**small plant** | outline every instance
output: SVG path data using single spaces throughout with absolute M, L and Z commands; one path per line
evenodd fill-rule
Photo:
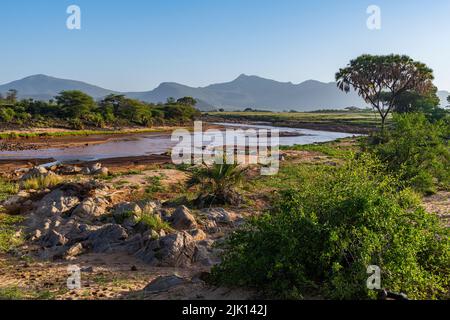
M 237 189 L 241 184 L 244 177 L 244 171 L 237 163 L 230 164 L 226 163 L 226 159 L 224 159 L 223 164 L 215 163 L 211 165 L 205 165 L 201 168 L 195 171 L 188 183 L 188 187 L 198 186 L 200 189 L 199 194 L 195 202 L 197 206 L 202 207 L 209 206 L 213 204 L 226 204 L 239 205 L 242 201 L 242 197 L 237 191 Z
M 162 184 L 161 179 L 162 181 L 162 177 L 160 176 L 150 176 L 152 177 L 148 177 L 147 180 L 150 185 L 147 188 L 146 186 L 145 192 L 148 197 L 151 197 L 155 195 L 153 194 L 160 193 L 166 191 L 166 189 Z
M 16 236 L 18 229 L 17 225 L 22 222 L 24 218 L 20 216 L 13 216 L 2 213 L 0 213 L 0 252 L 8 252 L 15 247 L 19 246 L 23 243 L 24 239 L 20 236 Z
M 23 182 L 22 181 L 22 185 L 23 189 L 30 190 L 30 189 L 37 190 L 51 188 L 61 183 L 62 179 L 60 176 L 54 175 L 49 175 L 41 177 L 31 178 Z
M 162 220 L 162 219 L 159 215 L 155 214 L 143 214 L 139 221 L 140 223 L 144 225 L 148 228 L 157 232 L 159 232 L 162 230 L 169 232 L 172 230 L 171 226 L 166 222 Z
M 13 183 L 10 182 L 0 177 L 0 201 L 2 201 L 4 200 L 10 196 L 15 194 L 18 192 L 18 188 L 17 184 Z

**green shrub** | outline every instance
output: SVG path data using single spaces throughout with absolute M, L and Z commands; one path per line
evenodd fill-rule
M 384 162 L 385 162 L 387 171 L 393 173 L 398 174 L 402 180 L 406 181 L 409 186 L 422 193 L 434 193 L 437 185 L 448 189 L 450 182 L 450 151 L 448 143 L 450 125 L 443 121 L 439 121 L 435 123 L 430 123 L 423 114 L 416 113 L 410 114 L 395 115 L 393 119 L 393 127 L 386 132 L 384 136 L 377 135 L 371 139 L 372 143 L 368 145 L 368 149 Z
M 31 178 L 27 180 L 22 183 L 22 188 L 26 190 L 31 190 L 29 189 L 38 190 L 50 188 L 57 185 L 61 183 L 62 179 L 60 176 L 54 175 L 47 175 L 49 176 L 44 176 L 33 178 Z
M 157 232 L 161 231 L 162 230 L 170 232 L 172 229 L 168 223 L 162 220 L 162 219 L 159 215 L 153 214 L 145 214 L 140 218 L 139 222 L 144 225 L 148 228 Z
M 381 163 L 363 154 L 359 160 L 353 160 L 339 168 L 320 167 L 306 167 L 298 183 L 298 188 L 281 192 L 279 200 L 271 212 L 252 219 L 240 230 L 231 235 L 225 244 L 225 252 L 221 264 L 213 269 L 213 279 L 220 284 L 251 287 L 261 290 L 270 296 L 285 299 L 294 299 L 309 295 L 320 295 L 328 298 L 343 299 L 361 299 L 374 298 L 376 293 L 367 289 L 366 282 L 368 277 L 366 273 L 368 265 L 378 265 L 382 271 L 382 286 L 393 291 L 406 293 L 410 298 L 448 298 L 450 273 L 450 247 L 447 229 L 442 228 L 434 215 L 429 214 L 419 205 L 417 196 L 409 189 L 399 192 L 401 186 L 395 178 L 385 174 Z

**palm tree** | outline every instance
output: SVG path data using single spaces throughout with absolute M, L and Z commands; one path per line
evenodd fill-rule
M 195 201 L 195 204 L 200 207 L 208 206 L 214 204 L 229 204 L 238 205 L 242 200 L 242 196 L 235 190 L 242 182 L 244 175 L 244 171 L 237 163 L 229 164 L 224 160 L 222 164 L 216 163 L 209 166 L 205 165 L 194 173 L 188 183 L 189 187 L 196 186 L 200 186 L 200 191 L 199 195 Z

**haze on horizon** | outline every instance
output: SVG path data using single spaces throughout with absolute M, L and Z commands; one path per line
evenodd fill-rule
M 85 0 L 57 1 L 3 0 L 0 15 L 0 36 L 2 40 L 0 85 L 34 74 L 45 74 L 62 78 L 80 80 L 116 91 L 144 91 L 153 89 L 163 82 L 176 82 L 195 87 L 228 81 L 243 73 L 286 82 L 300 83 L 309 79 L 331 82 L 337 70 L 362 53 L 381 54 L 397 53 L 406 54 L 429 65 L 434 71 L 436 84 L 440 90 L 450 90 L 450 61 L 447 57 L 450 50 L 448 17 L 450 13 L 450 0 L 436 0 L 431 3 L 420 0 L 353 0 L 340 3 L 333 0 L 310 1 L 306 3 L 295 0 L 246 0 L 210 1 L 206 0 L 128 1 Z M 66 29 L 67 6 L 77 4 L 82 10 L 82 30 L 70 30 Z M 378 5 L 381 10 L 381 30 L 369 30 L 366 25 L 368 15 L 366 11 L 369 5 Z

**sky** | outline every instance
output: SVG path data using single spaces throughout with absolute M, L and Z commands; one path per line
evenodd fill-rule
M 196 87 L 232 80 L 241 74 L 255 75 L 280 81 L 298 83 L 310 79 L 329 82 L 334 80 L 334 74 L 352 59 L 363 53 L 376 54 L 401 53 L 423 62 L 434 70 L 436 85 L 442 90 L 450 90 L 450 22 L 450 0 L 313 0 L 307 1 L 291 0 L 71 0 L 0 0 L 0 85 L 34 74 L 45 74 L 62 78 L 80 80 L 116 91 L 145 91 L 153 89 L 162 82 L 177 82 Z M 78 5 L 81 10 L 81 30 L 69 30 L 66 26 L 68 5 Z M 366 10 L 371 5 L 377 5 L 381 11 L 381 30 L 370 30 L 366 23 L 369 15 Z

